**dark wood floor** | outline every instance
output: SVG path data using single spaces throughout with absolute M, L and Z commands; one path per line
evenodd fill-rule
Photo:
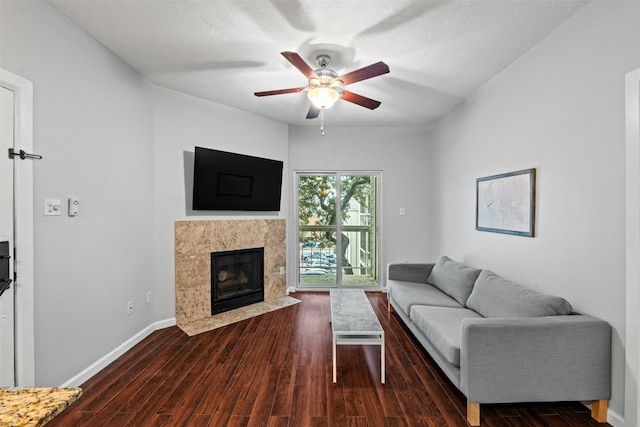
M 387 313 L 385 293 L 367 293 L 386 333 L 387 382 L 380 385 L 380 347 L 343 346 L 338 348 L 338 384 L 332 382 L 332 359 L 328 293 L 298 293 L 291 295 L 303 301 L 299 304 L 190 338 L 176 327 L 156 331 L 83 385 L 83 396 L 47 426 L 259 426 L 281 427 L 318 426 L 466 426 L 466 399 L 448 381 L 403 325 L 395 313 Z M 598 426 L 586 408 L 577 402 L 560 404 L 482 405 L 482 426 L 571 426 Z

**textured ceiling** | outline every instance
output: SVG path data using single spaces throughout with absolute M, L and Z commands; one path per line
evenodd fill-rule
M 348 90 L 382 102 L 377 110 L 369 110 L 345 101 L 339 101 L 325 114 L 326 126 L 424 126 L 433 122 L 535 45 L 587 4 L 591 0 L 504 0 L 440 1 L 428 0 L 210 0 L 206 1 L 158 0 L 47 0 L 52 5 L 152 82 L 161 86 L 296 125 L 319 125 L 318 120 L 305 120 L 309 102 L 304 92 L 257 98 L 253 94 L 258 91 L 306 86 L 307 79 L 281 55 L 282 50 L 298 52 L 315 70 L 317 53 L 327 53 L 333 58 L 330 67 L 340 74 L 380 61 L 389 65 L 391 73 L 349 85 Z

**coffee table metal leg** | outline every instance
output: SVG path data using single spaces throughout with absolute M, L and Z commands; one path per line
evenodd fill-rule
M 336 337 L 334 333 L 333 336 L 333 358 L 332 356 L 333 362 L 333 383 L 336 383 L 337 381 L 337 377 L 336 358 Z
M 384 336 L 382 337 L 381 346 L 381 384 L 385 384 L 386 369 L 385 368 L 385 345 Z

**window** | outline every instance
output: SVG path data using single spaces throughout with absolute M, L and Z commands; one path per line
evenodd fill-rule
M 297 204 L 298 222 L 297 227 L 298 243 L 298 287 L 379 287 L 378 232 L 378 208 L 380 173 L 361 173 L 327 172 L 325 173 L 297 173 L 296 178 Z

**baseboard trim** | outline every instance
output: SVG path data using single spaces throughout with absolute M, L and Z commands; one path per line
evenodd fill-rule
M 176 323 L 176 318 L 170 318 L 168 319 L 162 320 L 154 323 L 152 326 L 154 326 L 154 330 L 158 330 L 168 328 L 166 327 L 176 326 L 177 322 Z
M 621 416 L 616 412 L 609 410 L 608 413 L 608 420 L 607 418 L 608 423 L 612 425 L 614 427 L 624 427 L 625 423 L 624 418 Z
M 63 383 L 60 387 L 78 387 L 132 348 L 153 332 L 162 329 L 176 325 L 176 318 L 171 318 L 156 322 L 148 326 L 111 351 L 91 365 L 70 379 Z

